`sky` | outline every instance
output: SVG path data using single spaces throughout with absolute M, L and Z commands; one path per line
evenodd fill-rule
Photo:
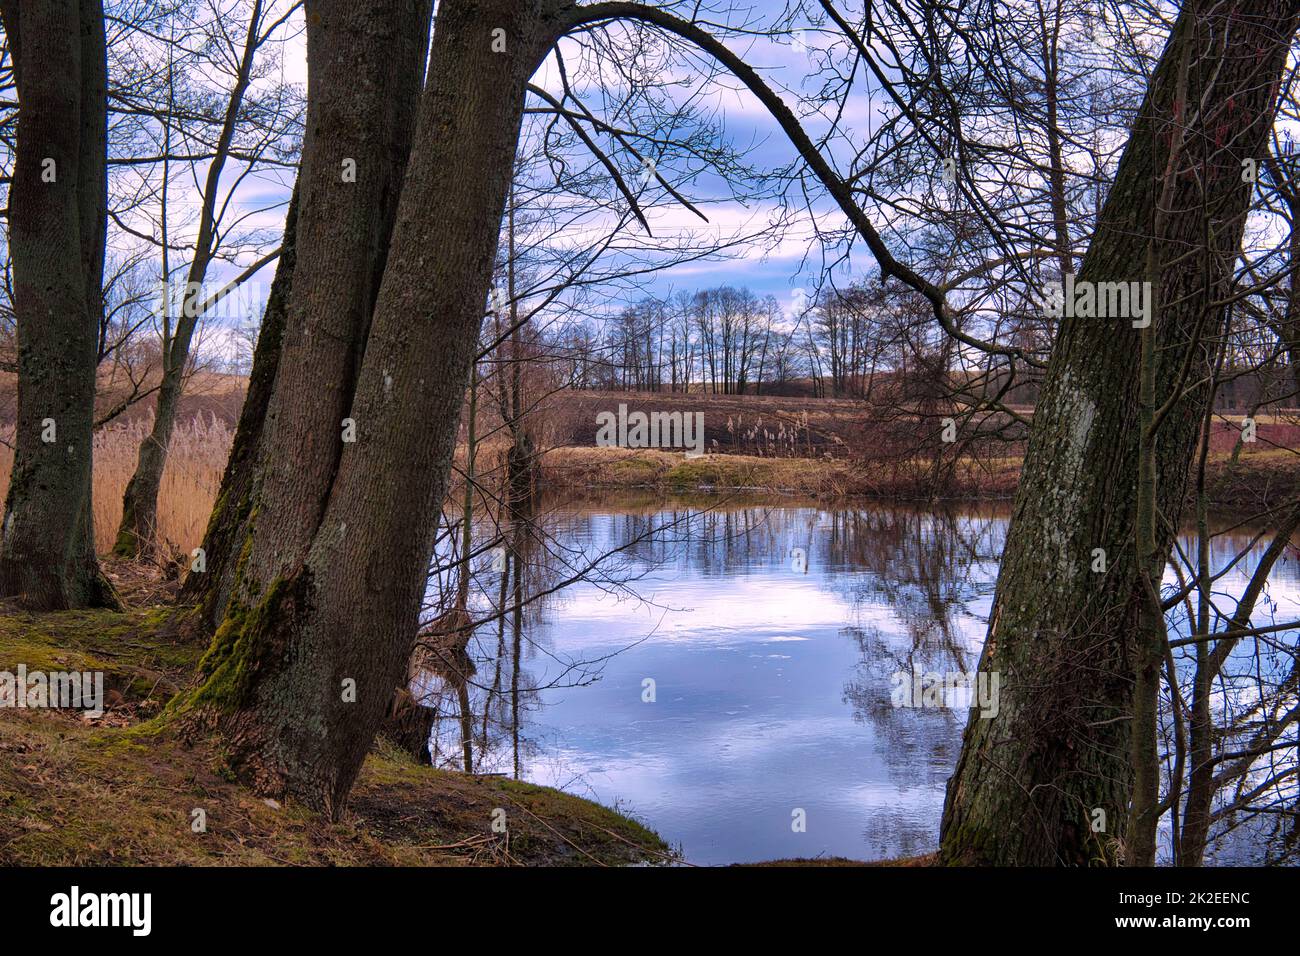
M 791 191 L 793 205 L 786 207 L 751 182 L 729 183 L 707 171 L 686 181 L 670 164 L 660 164 L 660 171 L 709 217 L 707 222 L 657 189 L 658 199 L 645 209 L 653 239 L 633 220 L 618 234 L 618 252 L 603 257 L 598 272 L 626 262 L 640 267 L 665 260 L 655 248 L 675 241 L 695 247 L 744 235 L 754 239 L 712 256 L 693 260 L 636 280 L 608 283 L 581 302 L 585 314 L 614 313 L 644 295 L 666 296 L 726 284 L 748 287 L 760 296 L 772 295 L 785 311 L 787 327 L 823 278 L 826 257 L 835 263 L 832 274 L 837 285 L 879 276 L 878 266 L 860 241 L 850 245 L 842 236 L 829 246 L 817 238 L 818 230 L 842 230 L 847 224 L 838 207 L 814 188 L 808 209 L 800 207 L 798 187 Z M 797 159 L 794 149 L 767 110 L 732 77 L 697 87 L 707 59 L 697 52 L 696 60 L 673 58 L 669 76 L 696 85 L 694 103 L 720 125 L 723 140 L 741 154 L 742 161 L 761 170 L 781 169 Z M 724 41 L 770 85 L 802 120 L 813 139 L 828 127 L 825 117 L 814 115 L 798 95 L 818 92 L 818 53 L 829 37 L 807 29 L 785 36 L 731 35 Z M 294 173 L 287 169 L 239 178 L 242 170 L 232 164 L 224 178 L 229 185 L 238 184 L 231 207 L 250 214 L 244 225 L 263 229 L 269 244 L 278 241 Z M 216 313 L 205 334 L 209 348 L 228 354 L 235 348 L 229 326 L 258 323 L 275 268 L 269 264 Z M 628 118 L 606 113 L 602 93 L 618 80 L 607 61 L 598 68 L 577 52 L 576 41 L 565 39 L 560 47 L 572 86 L 595 114 L 625 128 Z M 883 96 L 877 100 L 860 81 L 837 119 L 859 145 L 895 111 Z M 307 86 L 306 44 L 299 13 L 284 28 L 290 36 L 277 75 L 267 79 Z M 552 241 L 557 248 L 588 248 L 601 240 L 614 218 L 611 211 L 581 215 Z M 783 0 L 734 0 L 729 15 L 714 14 L 730 24 L 771 25 L 785 7 Z M 550 58 L 536 74 L 533 82 L 556 95 L 562 90 L 554 60 Z M 188 171 L 174 194 L 180 203 L 193 202 L 195 177 Z M 211 284 L 218 287 L 239 271 L 233 264 L 213 270 Z M 872 207 L 866 210 L 892 243 L 886 227 L 893 214 Z M 633 181 L 628 154 L 615 147 L 610 153 Z M 526 117 L 522 155 L 528 155 L 529 133 L 544 121 Z M 846 165 L 842 145 L 830 148 L 831 162 Z M 770 228 L 784 210 L 787 218 L 779 236 Z M 1146 36 L 1153 51 L 1160 47 L 1159 36 Z M 608 148 L 610 140 L 595 132 L 592 137 Z M 839 6 L 847 12 L 858 5 L 846 1 Z M 1120 147 L 1124 139 L 1121 126 L 1114 147 Z M 625 214 L 628 206 L 620 199 L 616 208 Z M 240 262 L 241 267 L 256 258 L 251 253 Z M 542 106 L 541 101 L 530 97 L 530 106 Z
M 613 311 L 643 294 L 663 295 L 726 284 L 747 286 L 761 296 L 772 295 L 791 315 L 820 272 L 820 251 L 814 238 L 813 217 L 797 209 L 777 242 L 768 225 L 780 215 L 777 201 L 743 194 L 734 198 L 728 184 L 707 174 L 681 188 L 688 199 L 702 208 L 710 221 L 706 223 L 670 198 L 647 209 L 647 218 L 656 239 L 701 244 L 715 237 L 762 236 L 764 241 L 751 242 L 712 258 L 680 264 L 630 287 L 626 282 L 602 290 L 595 307 Z M 711 84 L 698 101 L 721 125 L 726 141 L 741 153 L 745 162 L 763 168 L 779 168 L 794 159 L 794 149 L 766 110 L 735 81 Z M 727 41 L 777 89 L 801 90 L 812 67 L 808 48 L 818 42 L 814 34 L 803 32 L 793 38 L 743 37 Z M 239 179 L 231 207 L 250 215 L 244 226 L 264 229 L 268 237 L 279 236 L 293 177 L 287 170 L 273 170 Z M 271 263 L 215 311 L 203 332 L 208 347 L 227 354 L 235 347 L 230 327 L 258 322 L 275 270 Z M 307 87 L 305 40 L 300 21 L 294 19 L 285 30 L 290 36 L 277 78 Z M 620 237 L 625 262 L 655 260 L 641 225 L 633 223 Z M 590 244 L 611 219 L 603 216 L 566 231 L 559 240 L 565 244 Z M 585 71 L 572 46 L 566 41 L 566 62 L 575 88 L 599 86 L 600 79 Z M 832 203 L 822 200 L 813 205 L 823 228 L 842 228 L 844 219 Z M 854 126 L 866 123 L 872 107 L 865 96 L 846 110 L 845 121 Z M 841 276 L 859 277 L 876 268 L 863 248 Z M 552 60 L 534 78 L 536 83 L 556 93 L 559 89 Z M 782 4 L 757 0 L 748 6 L 765 23 L 778 12 Z M 222 265 L 209 274 L 210 285 L 218 288 L 239 272 L 234 265 Z M 182 203 L 193 202 L 183 190 L 197 179 L 187 172 L 175 197 Z M 591 93 L 583 98 L 597 114 L 602 112 L 598 97 Z M 241 169 L 231 166 L 223 180 L 234 185 Z M 799 108 L 794 96 L 782 95 L 790 107 Z M 821 125 L 814 117 L 808 125 L 812 131 Z M 256 258 L 249 254 L 241 266 Z

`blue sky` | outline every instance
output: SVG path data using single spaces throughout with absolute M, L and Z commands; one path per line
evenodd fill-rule
M 820 269 L 820 252 L 814 240 L 812 218 L 802 211 L 793 217 L 784 239 L 771 248 L 757 241 L 717 258 L 679 265 L 644 282 L 645 291 L 660 294 L 727 284 L 746 285 L 761 295 L 773 294 L 788 311 L 797 300 L 798 289 L 811 288 Z M 703 208 L 711 221 L 707 223 L 671 199 L 646 210 L 655 236 L 700 244 L 718 236 L 769 234 L 768 224 L 779 208 L 774 200 L 744 195 L 731 199 L 731 189 L 716 176 L 704 176 L 682 188 L 685 195 Z M 734 80 L 710 85 L 699 100 L 721 123 L 727 142 L 743 153 L 746 162 L 765 168 L 780 167 L 794 159 L 794 149 L 763 107 Z M 803 33 L 792 42 L 742 36 L 727 42 L 775 88 L 800 91 L 810 70 L 807 46 L 818 42 L 814 34 Z M 284 206 L 293 180 L 290 171 L 276 170 L 241 181 L 234 206 L 245 211 L 266 210 L 250 218 L 247 223 L 265 229 L 267 237 L 277 237 L 283 226 Z M 247 324 L 249 315 L 257 320 L 274 272 L 274 265 L 266 267 L 208 323 L 207 341 L 221 352 L 227 347 L 222 325 Z M 305 44 L 298 24 L 292 25 L 296 35 L 287 48 L 279 78 L 306 86 Z M 653 254 L 637 250 L 645 242 L 643 229 L 635 224 L 620 236 L 632 259 L 653 258 Z M 605 308 L 616 309 L 639 292 L 622 284 L 603 290 L 599 300 Z M 767 22 L 781 9 L 781 3 L 753 2 L 750 22 Z M 865 97 L 849 106 L 848 121 L 852 127 L 867 123 L 870 106 Z M 840 228 L 844 220 L 833 204 L 822 202 L 816 207 L 825 227 Z M 874 263 L 861 247 L 851 267 L 855 277 L 874 270 Z M 547 64 L 536 77 L 537 84 L 558 92 L 553 65 Z M 565 241 L 582 243 L 598 233 L 598 222 L 589 222 L 589 233 L 576 229 Z M 208 277 L 217 287 L 237 272 L 233 266 L 222 266 Z M 572 73 L 576 58 L 567 58 L 574 84 L 592 83 L 595 78 Z M 595 97 L 584 98 L 594 112 L 601 113 Z M 229 169 L 226 178 L 233 183 L 238 170 Z M 788 105 L 799 108 L 794 96 L 785 96 Z M 815 116 L 808 121 L 811 129 L 819 127 Z

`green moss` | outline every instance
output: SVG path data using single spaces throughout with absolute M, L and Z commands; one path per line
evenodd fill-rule
M 226 776 L 206 745 L 182 746 L 168 733 L 146 741 L 136 732 L 112 728 L 93 729 L 30 715 L 19 721 L 0 714 L 0 746 L 23 750 L 22 766 L 0 763 L 0 840 L 8 862 L 20 865 L 428 865 L 505 863 L 535 865 L 608 863 L 612 865 L 663 860 L 667 850 L 662 840 L 636 822 L 580 798 L 541 787 L 416 766 L 381 754 L 368 759 L 359 777 L 349 815 L 337 824 L 293 802 L 271 806 Z M 507 808 L 510 836 L 497 838 L 490 827 L 495 807 Z M 207 833 L 195 833 L 190 825 L 193 808 L 205 810 Z
M 168 718 L 126 726 L 92 726 L 58 711 L 0 710 L 0 754 L 22 754 L 18 759 L 0 760 L 0 845 L 6 862 L 21 865 L 285 865 L 411 865 L 627 863 L 664 860 L 668 848 L 650 830 L 616 811 L 545 787 L 422 767 L 391 747 L 367 759 L 353 791 L 352 810 L 337 824 L 292 802 L 273 808 L 239 783 L 222 760 L 219 740 L 182 738 Z M 234 612 L 208 647 L 156 630 L 166 617 L 159 610 L 66 612 L 40 615 L 17 613 L 0 615 L 0 656 L 35 667 L 102 668 L 136 685 L 159 678 L 184 681 L 201 658 L 208 681 L 198 699 L 218 702 L 247 689 L 248 670 L 261 656 L 278 654 L 275 634 L 281 633 L 302 578 L 273 582 L 264 600 Z M 491 831 L 491 813 L 498 806 L 508 810 L 508 839 Z M 206 810 L 207 833 L 192 832 L 190 814 L 195 807 Z M 155 667 L 157 660 L 185 661 L 179 672 Z M 143 716 L 143 709 L 122 708 L 118 717 Z
M 256 511 L 250 516 L 248 529 L 245 534 L 243 543 L 236 561 L 234 576 L 235 581 L 244 581 L 245 572 L 252 552 L 253 539 L 252 521 Z M 256 594 L 258 589 L 255 582 L 249 582 L 245 581 L 245 585 L 249 587 L 251 593 Z
M 175 613 L 173 609 L 165 606 L 161 606 L 144 612 L 139 619 L 141 626 L 151 630 L 159 630 L 169 623 Z
M 20 664 L 31 670 L 103 671 L 106 685 L 122 694 L 127 700 L 144 697 L 161 687 L 163 694 L 172 693 L 199 657 L 199 646 L 176 636 L 160 636 L 158 626 L 167 609 L 115 611 L 98 608 L 37 615 L 16 613 L 0 616 L 0 669 L 15 671 Z
M 204 682 L 192 693 L 172 703 L 168 708 L 171 713 L 185 712 L 200 706 L 214 706 L 220 709 L 232 709 L 241 706 L 247 699 L 256 675 L 269 656 L 268 650 L 281 640 L 276 631 L 283 623 L 283 605 L 290 594 L 290 580 L 277 577 L 271 584 L 262 600 L 252 607 L 236 602 L 232 602 L 208 649 L 199 662 L 198 670 Z
M 224 482 L 215 501 L 205 530 L 204 541 L 208 541 L 220 525 L 225 510 L 229 500 L 229 491 Z

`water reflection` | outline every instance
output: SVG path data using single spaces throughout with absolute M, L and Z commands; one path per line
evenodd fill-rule
M 511 776 L 563 788 L 634 813 L 699 864 L 829 855 L 865 859 L 914 855 L 934 850 L 946 781 L 956 762 L 966 711 L 896 707 L 891 699 L 891 675 L 976 669 L 1009 510 L 991 507 L 935 511 L 867 504 L 836 507 L 786 501 L 683 499 L 623 496 L 544 503 L 500 527 L 479 529 L 482 549 L 467 604 L 478 624 L 468 636 L 462 665 L 427 675 L 419 685 L 434 712 L 430 753 L 435 764 Z M 1298 566 L 1292 561 L 1274 576 L 1274 599 L 1294 597 Z M 1226 553 L 1250 542 L 1245 533 L 1217 540 Z M 455 592 L 450 580 L 434 580 L 435 591 Z

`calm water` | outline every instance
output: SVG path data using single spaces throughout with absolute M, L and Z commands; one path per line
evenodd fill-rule
M 467 730 L 473 770 L 509 774 L 590 797 L 635 815 L 698 864 L 821 855 L 873 860 L 934 850 L 945 788 L 959 750 L 966 710 L 897 708 L 891 704 L 892 674 L 976 670 L 1008 515 L 1006 508 L 931 511 L 874 504 L 835 507 L 732 499 L 665 500 L 628 495 L 538 508 L 532 525 L 481 530 L 484 546 L 501 539 L 506 547 L 486 556 L 474 579 L 476 614 L 498 616 L 478 627 L 468 649 L 475 670 L 465 688 L 429 687 L 442 716 L 435 730 L 436 763 L 462 768 Z M 1300 611 L 1294 560 L 1274 573 L 1273 600 L 1292 604 L 1278 614 Z M 1226 554 L 1249 539 L 1230 535 L 1216 543 Z M 800 810 L 807 825 L 802 833 L 792 826 Z

